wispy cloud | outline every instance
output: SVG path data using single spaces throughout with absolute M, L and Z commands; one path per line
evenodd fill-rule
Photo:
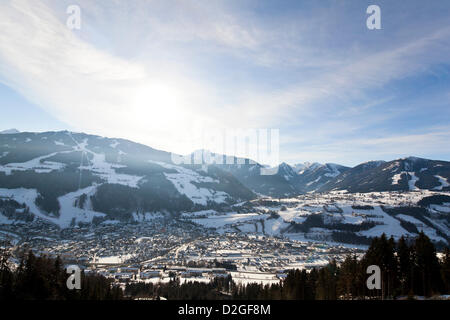
M 72 1 L 45 1 L 18 0 L 1 2 L 0 7 L 0 80 L 60 120 L 79 130 L 133 139 L 166 150 L 186 152 L 202 146 L 189 144 L 189 132 L 197 128 L 219 127 L 250 128 L 275 127 L 281 129 L 282 151 L 286 159 L 354 162 L 355 158 L 377 158 L 383 154 L 394 154 L 403 135 L 422 142 L 429 155 L 434 149 L 425 144 L 435 146 L 443 140 L 427 133 L 431 124 L 426 122 L 418 134 L 404 133 L 392 123 L 408 109 L 409 114 L 417 111 L 400 101 L 412 91 L 401 87 L 412 78 L 432 74 L 437 66 L 449 64 L 450 48 L 450 27 L 439 17 L 423 26 L 388 26 L 381 34 L 368 33 L 354 16 L 356 9 L 347 2 L 331 9 L 315 3 L 270 14 L 264 11 L 264 2 L 207 1 L 119 1 L 97 2 L 80 0 L 83 21 L 82 30 L 72 32 L 65 27 L 65 9 Z M 394 142 L 379 140 L 382 135 L 395 138 Z M 368 141 L 373 141 L 367 154 Z
M 450 140 L 450 132 L 447 127 L 442 129 L 419 134 L 389 136 L 365 139 L 355 138 L 342 141 L 334 141 L 333 143 L 315 144 L 305 146 L 299 151 L 288 156 L 290 161 L 295 161 L 295 159 L 311 159 L 311 161 L 320 161 L 325 158 L 333 162 L 344 163 L 351 165 L 356 165 L 369 159 L 376 160 L 388 160 L 415 155 L 433 158 L 439 154 L 437 151 Z M 450 156 L 450 152 L 445 151 L 445 156 Z M 353 160 L 348 161 L 349 157 Z
M 204 93 L 207 86 L 201 86 L 178 74 L 166 74 L 157 66 L 150 72 L 147 66 L 109 54 L 80 39 L 63 24 L 46 4 L 22 0 L 1 5 L 0 28 L 5 31 L 0 34 L 0 70 L 4 82 L 60 119 L 81 129 L 111 135 L 125 135 L 162 147 L 173 139 L 170 133 L 187 127 L 194 114 L 197 121 L 206 120 L 198 110 L 207 103 L 208 95 Z

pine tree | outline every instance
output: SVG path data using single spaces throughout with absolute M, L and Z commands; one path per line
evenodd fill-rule
M 10 268 L 8 263 L 10 256 L 10 252 L 8 246 L 0 246 L 0 300 L 10 299 L 13 298 L 13 274 Z
M 399 240 L 397 246 L 397 250 L 398 268 L 400 292 L 404 295 L 409 294 L 412 287 L 412 265 L 413 263 L 411 249 L 408 245 L 403 235 Z
M 358 263 L 357 259 L 355 255 L 347 255 L 345 259 L 340 268 L 339 274 L 338 285 L 338 295 L 343 297 L 345 299 L 351 299 L 357 296 L 358 292 L 357 288 L 358 284 L 356 276 L 357 276 L 359 269 Z
M 438 293 L 442 288 L 442 283 L 440 271 L 440 265 L 436 253 L 435 247 L 427 236 L 422 231 L 416 239 L 414 246 L 415 255 L 414 270 L 415 292 L 420 295 L 430 296 L 435 293 Z
M 318 273 L 316 291 L 316 298 L 319 300 L 337 300 L 337 293 L 336 295 L 337 288 L 337 268 L 334 262 L 324 267 L 319 269 Z
M 447 248 L 445 248 L 444 253 L 441 270 L 441 274 L 443 282 L 443 288 L 445 293 L 448 294 L 450 293 L 450 250 L 447 246 Z

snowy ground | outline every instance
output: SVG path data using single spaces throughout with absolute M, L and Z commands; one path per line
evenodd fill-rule
M 218 203 L 223 203 L 230 197 L 227 193 L 220 191 L 214 191 L 216 190 L 196 186 L 195 183 L 220 183 L 220 181 L 210 178 L 212 177 L 204 176 L 195 171 L 183 167 L 161 162 L 151 161 L 149 162 L 155 163 L 165 168 L 177 171 L 177 173 L 165 173 L 165 177 L 174 185 L 178 192 L 185 195 L 196 204 L 207 205 L 208 201 L 212 201 Z
M 12 171 L 22 171 L 33 170 L 38 173 L 46 173 L 50 172 L 54 170 L 60 170 L 66 166 L 61 163 L 53 162 L 49 161 L 45 161 L 45 159 L 55 156 L 59 152 L 55 152 L 44 156 L 38 157 L 29 161 L 21 163 L 11 163 L 4 165 L 0 165 L 0 172 L 4 172 L 6 175 L 10 175 Z M 68 153 L 66 152 L 60 152 L 63 153 Z
M 325 194 L 311 194 L 294 198 L 282 199 L 280 203 L 270 207 L 254 206 L 255 212 L 245 213 L 230 212 L 226 213 L 219 213 L 212 211 L 206 211 L 191 213 L 184 213 L 183 217 L 205 227 L 214 228 L 220 233 L 233 232 L 255 233 L 276 236 L 299 237 L 294 233 L 285 233 L 291 223 L 302 224 L 308 216 L 315 214 L 322 214 L 325 225 L 341 224 L 352 225 L 360 225 L 365 222 L 372 222 L 377 225 L 369 229 L 357 232 L 358 236 L 373 237 L 380 236 L 384 233 L 397 239 L 403 236 L 415 238 L 416 234 L 409 232 L 401 226 L 402 221 L 406 221 L 415 225 L 418 231 L 422 231 L 434 241 L 442 241 L 446 244 L 446 239 L 438 235 L 435 228 L 446 234 L 450 234 L 449 227 L 443 216 L 450 211 L 450 204 L 434 205 L 430 206 L 430 211 L 438 214 L 428 219 L 436 228 L 431 227 L 409 215 L 407 211 L 394 217 L 385 212 L 381 207 L 404 207 L 413 206 L 424 197 L 439 193 L 421 190 L 409 192 L 379 192 L 360 194 L 351 194 L 343 192 L 333 192 Z M 306 234 L 301 234 L 302 238 L 330 241 L 331 228 L 313 228 Z M 278 217 L 269 215 L 267 210 L 276 211 Z M 416 180 L 410 179 L 412 190 Z M 268 199 L 277 203 L 279 199 Z M 365 208 L 361 206 L 371 206 Z
M 82 209 L 75 207 L 75 200 L 82 194 L 92 195 L 96 191 L 96 186 L 91 186 L 86 188 L 70 193 L 58 198 L 60 205 L 60 213 L 59 217 L 51 216 L 41 210 L 36 206 L 35 201 L 39 193 L 34 189 L 26 189 L 22 188 L 18 189 L 0 189 L 0 196 L 14 200 L 21 204 L 24 204 L 30 208 L 30 212 L 42 219 L 58 225 L 63 228 L 70 226 L 73 219 L 76 222 L 91 222 L 95 216 L 103 216 L 106 214 L 93 211 L 89 209 Z M 3 215 L 0 214 L 0 219 L 6 224 L 8 222 Z M 89 200 L 88 202 L 85 207 L 89 208 Z M 8 220 L 11 224 L 12 220 Z

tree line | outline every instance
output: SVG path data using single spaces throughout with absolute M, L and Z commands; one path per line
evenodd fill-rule
M 114 300 L 123 299 L 123 294 L 122 289 L 113 285 L 110 280 L 102 276 L 94 274 L 87 274 L 81 273 L 81 290 L 68 290 L 66 283 L 68 275 L 60 258 L 53 259 L 45 256 L 36 256 L 30 251 L 21 257 L 17 267 L 13 269 L 10 264 L 10 252 L 8 248 L 2 247 L 0 254 L 0 300 Z

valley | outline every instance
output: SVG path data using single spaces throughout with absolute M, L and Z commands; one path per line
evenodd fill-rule
M 260 282 L 269 284 L 276 283 L 292 268 L 308 269 L 327 265 L 332 259 L 341 263 L 348 254 L 363 255 L 373 238 L 385 235 L 397 241 L 402 237 L 410 242 L 422 232 L 441 250 L 450 243 L 450 197 L 448 179 L 450 163 L 410 157 L 389 162 L 373 161 L 351 168 L 334 164 L 305 163 L 296 165 L 281 164 L 274 176 L 259 175 L 262 165 L 235 159 L 236 165 L 176 165 L 170 162 L 170 154 L 128 141 L 65 131 L 41 133 L 13 133 L 0 136 L 0 240 L 11 245 L 17 257 L 30 249 L 38 255 L 59 256 L 67 263 L 76 263 L 89 272 L 99 273 L 120 282 L 131 280 L 149 282 L 169 281 L 174 274 L 185 280 L 210 281 L 212 277 L 232 275 L 235 281 L 243 283 Z

